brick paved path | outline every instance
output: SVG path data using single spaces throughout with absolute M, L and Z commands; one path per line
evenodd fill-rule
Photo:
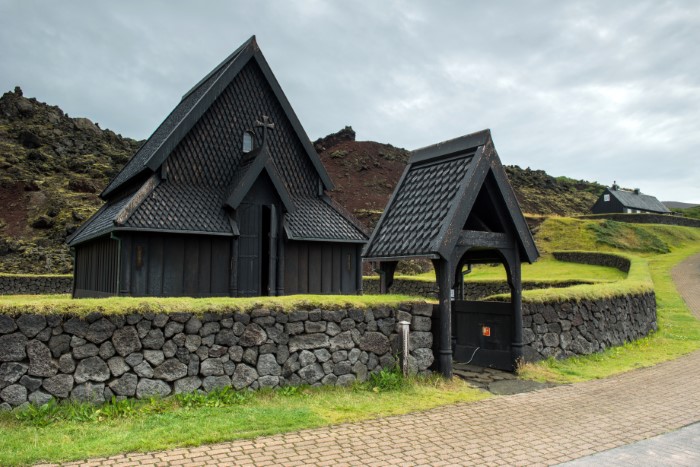
M 698 319 L 700 319 L 700 255 L 695 255 L 677 266 L 671 272 L 673 280 L 679 292 L 684 299 L 688 306 Z
M 700 421 L 700 351 L 673 361 L 601 380 L 552 388 L 529 393 L 500 397 L 471 404 L 458 404 L 419 413 L 248 440 L 154 453 L 122 455 L 89 461 L 88 465 L 270 465 L 429 465 L 513 465 L 556 464 L 653 437 Z M 679 276 L 679 287 L 700 317 L 700 254 L 673 272 Z

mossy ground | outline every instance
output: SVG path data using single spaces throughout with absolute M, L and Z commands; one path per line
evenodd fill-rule
M 651 284 L 656 295 L 657 307 L 658 331 L 642 339 L 592 355 L 559 360 L 550 359 L 539 363 L 525 365 L 519 373 L 525 378 L 558 382 L 574 382 L 600 378 L 673 359 L 690 352 L 700 349 L 700 321 L 693 317 L 684 301 L 679 295 L 669 273 L 673 267 L 690 256 L 700 253 L 700 229 L 687 227 L 659 225 L 635 225 L 623 224 L 610 227 L 599 227 L 609 222 L 558 218 L 553 218 L 543 223 L 538 234 L 539 246 L 546 251 L 569 249 L 615 252 L 628 256 L 633 262 L 627 279 L 622 282 L 595 286 L 593 291 L 588 285 L 556 290 L 558 296 L 563 297 L 574 294 L 592 297 L 610 293 L 621 294 L 640 286 Z M 548 291 L 529 291 L 524 293 L 524 300 L 538 300 L 546 298 Z M 670 252 L 659 253 L 659 244 Z
M 364 384 L 348 388 L 325 387 L 319 388 L 288 388 L 245 395 L 232 403 L 214 397 L 202 404 L 190 404 L 195 397 L 182 397 L 136 403 L 131 412 L 124 406 L 114 416 L 83 406 L 68 407 L 63 412 L 74 412 L 70 419 L 39 426 L 30 420 L 21 421 L 11 413 L 0 414 L 0 465 L 25 465 L 41 461 L 58 462 L 115 454 L 121 452 L 150 451 L 255 437 L 418 411 L 456 402 L 471 402 L 487 398 L 489 394 L 470 387 L 460 380 L 445 381 L 437 377 L 412 380 L 393 389 Z
M 456 381 L 446 382 L 434 377 L 393 391 L 374 391 L 328 388 L 298 392 L 291 396 L 282 392 L 262 393 L 245 405 L 184 407 L 177 401 L 158 404 L 133 416 L 92 421 L 67 420 L 41 427 L 6 414 L 0 416 L 0 465 L 24 464 L 43 460 L 58 461 L 106 455 L 127 451 L 163 449 L 257 436 L 415 411 L 461 401 L 475 401 L 487 396 Z M 691 316 L 685 304 L 676 291 L 670 276 L 671 267 L 691 255 L 700 253 L 700 229 L 669 226 L 601 226 L 603 221 L 554 218 L 543 222 L 536 238 L 542 252 L 561 250 L 605 251 L 623 255 L 631 259 L 631 270 L 623 280 L 617 272 L 602 271 L 608 282 L 568 288 L 525 292 L 524 300 L 582 297 L 593 298 L 653 287 L 657 296 L 659 331 L 643 339 L 594 355 L 558 361 L 551 360 L 523 366 L 519 374 L 524 378 L 562 382 L 573 382 L 599 378 L 668 360 L 700 348 L 700 322 Z M 136 311 L 245 311 L 264 306 L 279 309 L 326 307 L 371 307 L 425 299 L 399 296 L 297 296 L 262 299 L 154 299 L 120 298 L 92 300 L 72 300 L 64 296 L 0 297 L 0 312 L 9 313 L 33 310 L 45 313 L 86 312 L 125 313 Z M 585 269 L 548 259 L 542 262 L 541 278 L 557 279 L 565 272 L 580 276 Z M 600 276 L 603 268 L 593 268 L 587 273 Z M 659 253 L 661 243 L 668 248 L 669 253 Z
M 84 316 L 95 312 L 110 315 L 120 315 L 145 312 L 164 313 L 190 312 L 195 314 L 216 313 L 248 312 L 258 308 L 264 308 L 281 311 L 321 308 L 329 309 L 350 308 L 366 309 L 371 307 L 396 306 L 402 303 L 426 302 L 426 298 L 400 295 L 296 295 L 273 297 L 231 298 L 227 297 L 205 298 L 174 297 L 170 298 L 142 297 L 120 297 L 89 299 L 73 299 L 68 295 L 0 295 L 0 314 L 13 315 L 24 313 L 34 313 L 47 315 L 56 314 L 65 314 Z

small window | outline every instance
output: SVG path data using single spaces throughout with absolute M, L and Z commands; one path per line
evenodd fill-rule
M 253 149 L 253 136 L 251 132 L 247 131 L 246 130 L 243 134 L 242 150 L 245 153 L 251 152 Z
M 608 194 L 604 194 L 604 202 L 609 202 L 610 200 L 610 195 Z

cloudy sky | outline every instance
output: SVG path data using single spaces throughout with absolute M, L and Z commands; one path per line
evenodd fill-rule
M 503 163 L 545 170 L 551 174 L 639 188 L 662 199 L 700 203 L 700 2 L 694 1 L 437 1 L 145 1 L 62 1 L 0 0 L 0 92 L 20 85 L 26 95 L 60 107 L 72 116 L 85 116 L 121 134 L 139 139 L 148 137 L 188 89 L 253 33 L 311 140 L 351 125 L 360 140 L 373 140 L 413 149 L 490 127 Z

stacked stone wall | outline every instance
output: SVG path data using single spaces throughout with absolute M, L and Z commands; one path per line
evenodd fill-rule
M 569 301 L 546 303 L 523 303 L 523 332 L 524 356 L 526 361 L 536 361 L 548 357 L 563 358 L 594 353 L 638 339 L 657 329 L 655 293 L 648 293 L 594 300 Z
M 628 273 L 632 264 L 629 259 L 617 255 L 605 253 L 567 251 L 553 252 L 554 258 L 560 261 L 609 267 L 615 268 L 623 272 Z
M 248 313 L 194 315 L 190 313 L 110 315 L 92 314 L 83 319 L 73 316 L 24 314 L 16 317 L 0 315 L 0 407 L 7 409 L 31 402 L 40 405 L 53 398 L 100 402 L 110 398 L 164 396 L 172 394 L 230 386 L 238 390 L 291 385 L 346 385 L 365 380 L 370 372 L 394 366 L 398 348 L 397 321 L 409 320 L 411 332 L 409 362 L 413 372 L 425 373 L 433 362 L 431 324 L 432 304 L 411 304 L 391 308 L 281 311 L 258 309 Z
M 11 275 L 0 275 L 0 295 L 21 294 L 67 294 L 72 292 L 72 276 L 29 276 L 19 275 L 15 276 Z

